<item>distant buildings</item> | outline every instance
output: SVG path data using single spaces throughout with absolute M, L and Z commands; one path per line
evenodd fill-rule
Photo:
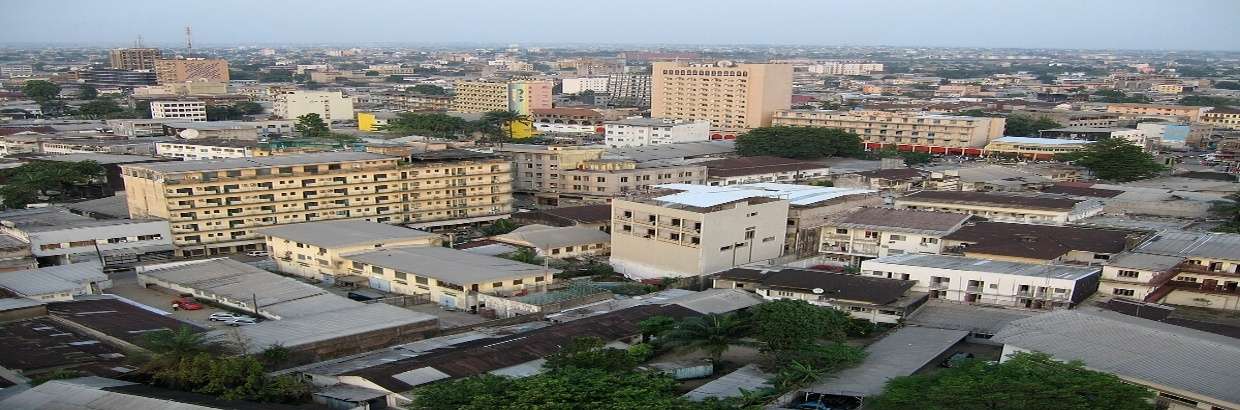
M 1111 138 L 1123 139 L 1148 151 L 1156 151 L 1160 143 L 1156 136 L 1147 135 L 1145 131 L 1129 128 L 1065 127 L 1064 127 L 1041 130 L 1038 135 L 1043 138 L 1048 138 L 1089 141 L 1097 141 L 1102 139 Z
M 44 266 L 90 263 L 108 270 L 129 268 L 140 262 L 146 263 L 168 260 L 173 252 L 168 221 L 153 219 L 140 220 L 122 219 L 98 220 L 70 213 L 59 206 L 5 211 L 0 214 L 0 231 L 21 242 L 29 249 L 29 253 Z
M 880 63 L 859 63 L 837 62 L 824 62 L 817 64 L 809 65 L 807 71 L 811 73 L 827 75 L 865 75 L 877 72 L 882 72 L 884 69 L 884 65 Z
M 80 71 L 77 76 L 83 83 L 97 88 L 114 87 L 130 88 L 139 87 L 157 84 L 157 76 L 155 72 L 151 71 L 139 71 L 104 68 L 97 68 Z
M 512 111 L 525 115 L 530 114 L 532 109 L 543 109 L 552 108 L 552 82 L 544 80 L 517 80 L 504 82 L 500 81 L 480 80 L 463 80 L 454 82 L 454 93 L 452 101 L 451 110 L 460 112 L 473 113 L 482 113 L 494 111 Z
M 790 110 L 784 109 L 774 113 L 773 124 L 783 126 L 802 126 L 840 129 L 860 135 L 868 149 L 877 149 L 888 146 L 933 153 L 979 155 L 981 148 L 994 139 L 1003 136 L 1005 119 L 1001 118 L 940 115 L 936 114 L 875 111 L 834 111 Z
M 1080 151 L 1093 141 L 1051 138 L 1014 137 L 1006 136 L 991 140 L 985 147 L 986 153 L 991 154 L 1009 155 L 1015 157 L 1036 160 L 1053 160 L 1055 155 L 1060 154 Z
M 613 148 L 702 141 L 708 141 L 711 123 L 707 121 L 678 120 L 655 118 L 631 118 L 605 122 L 605 142 L 607 146 Z
M 1106 112 L 1120 114 L 1124 117 L 1129 118 L 1138 118 L 1143 116 L 1154 117 L 1177 117 L 1192 122 L 1196 122 L 1200 120 L 1202 115 L 1211 109 L 1207 107 L 1176 105 L 1152 104 L 1126 103 L 1113 103 L 1106 106 Z
M 219 59 L 156 59 L 154 67 L 159 84 L 183 83 L 193 81 L 222 82 L 229 82 L 229 70 L 227 60 Z
M 561 92 L 565 94 L 578 94 L 585 91 L 589 91 L 598 94 L 603 95 L 607 94 L 609 77 L 579 77 L 575 78 L 566 78 L 561 81 Z
M 997 221 L 1012 222 L 1062 224 L 1079 220 L 1101 213 L 1103 209 L 1103 203 L 1096 199 L 1079 199 L 1059 195 L 960 191 L 921 191 L 914 194 L 894 199 L 896 208 L 951 212 L 975 215 Z
M 206 108 L 206 104 L 201 101 L 153 101 L 150 106 L 152 119 L 173 119 L 185 121 L 207 121 Z
M 681 62 L 655 62 L 653 66 L 651 110 L 651 117 L 691 120 L 709 120 L 715 129 L 736 131 L 771 125 L 775 111 L 789 109 L 791 102 L 792 66 L 784 64 L 743 64 L 720 66 L 708 64 L 692 64 Z
M 273 114 L 280 118 L 294 120 L 301 116 L 312 113 L 317 114 L 326 122 L 348 121 L 354 119 L 353 102 L 340 91 L 313 91 L 300 90 L 276 95 L 273 106 Z
M 910 280 L 918 283 L 911 289 L 916 292 L 928 292 L 931 299 L 941 299 L 964 303 L 1036 309 L 1066 309 L 1081 303 L 1098 289 L 1101 268 L 1097 267 L 1022 263 L 929 254 L 902 254 L 864 261 L 861 265 L 863 275 Z
M 156 48 L 122 48 L 109 50 L 109 59 L 110 67 L 114 69 L 127 70 L 156 70 L 156 60 L 162 59 L 162 54 L 160 50 Z
M 1064 127 L 1118 127 L 1120 122 L 1119 119 L 1121 115 L 1116 113 L 1099 112 L 1046 109 L 1027 108 L 1020 110 L 1013 110 L 1012 115 L 1021 115 L 1033 118 L 1047 118 Z
M 621 107 L 650 107 L 652 91 L 652 78 L 650 74 L 620 73 L 614 73 L 608 76 L 607 91 L 611 105 Z

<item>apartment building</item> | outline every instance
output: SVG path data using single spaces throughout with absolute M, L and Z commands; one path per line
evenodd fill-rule
M 1106 106 L 1106 112 L 1121 114 L 1123 118 L 1138 118 L 1143 116 L 1166 117 L 1175 117 L 1186 120 L 1190 122 L 1195 122 L 1199 121 L 1204 113 L 1210 110 L 1210 107 L 1176 105 L 1154 104 L 1126 103 L 1111 103 Z
M 506 144 L 499 151 L 509 154 L 513 161 L 514 171 L 514 189 L 518 192 L 533 194 L 540 203 L 551 205 L 561 204 L 561 200 L 595 202 L 644 191 L 655 185 L 671 183 L 704 183 L 706 175 L 706 167 L 678 160 L 650 161 L 638 161 L 633 159 L 604 157 L 605 149 L 588 146 L 569 146 Z
M 448 150 L 424 153 L 402 158 L 361 152 L 340 152 L 232 159 L 188 161 L 122 166 L 130 215 L 134 218 L 162 218 L 172 223 L 173 242 L 180 256 L 212 255 L 263 249 L 266 243 L 256 229 L 274 225 L 338 219 L 363 219 L 384 223 L 401 223 L 421 229 L 483 222 L 506 217 L 511 211 L 511 167 L 508 161 L 485 154 Z
M 834 308 L 846 313 L 852 318 L 866 320 L 876 323 L 896 324 L 923 304 L 929 298 L 927 293 L 909 291 L 917 284 L 912 281 L 830 272 L 787 268 L 765 269 L 733 268 L 713 276 L 713 287 L 724 289 L 743 289 L 752 291 L 767 300 L 791 299 L 802 300 L 817 306 Z
M 229 79 L 229 70 L 228 61 L 223 59 L 207 59 L 196 58 L 192 59 L 156 59 L 154 67 L 158 84 L 171 84 L 202 81 L 227 83 Z
M 1201 118 L 1201 122 L 1211 125 L 1231 129 L 1240 129 L 1240 109 L 1225 107 L 1214 107 L 1216 108 L 1202 114 Z
M 1176 276 L 1177 269 L 1185 260 L 1184 256 L 1156 254 L 1137 252 L 1124 252 L 1112 258 L 1103 266 L 1101 281 L 1098 291 L 1100 295 L 1144 301 L 1148 298 L 1158 289 Z
M 207 121 L 206 110 L 206 104 L 201 101 L 152 101 L 150 107 L 152 119 L 172 119 L 184 121 Z
M 1148 151 L 1156 151 L 1161 143 L 1156 135 L 1150 135 L 1140 129 L 1122 128 L 1071 127 L 1064 127 L 1060 128 L 1039 130 L 1039 136 L 1043 138 L 1049 138 L 1075 140 L 1094 141 L 1109 138 L 1123 139 Z
M 985 147 L 984 155 L 994 155 L 1007 156 L 1035 160 L 1052 160 L 1058 154 L 1082 151 L 1092 141 L 1050 138 L 1015 137 L 1005 136 L 990 141 Z
M 112 135 L 117 135 L 129 138 L 159 136 L 164 135 L 163 130 L 163 126 L 168 121 L 151 119 L 110 119 L 105 121 L 108 128 L 112 130 Z
M 613 73 L 608 76 L 607 91 L 610 105 L 621 107 L 638 107 L 643 108 L 651 106 L 652 85 L 652 78 L 650 74 L 621 73 Z
M 1240 310 L 1240 234 L 1210 233 L 1182 231 L 1164 231 L 1154 235 L 1131 250 L 1132 254 L 1120 255 L 1115 263 L 1107 284 L 1112 296 L 1139 299 L 1149 302 L 1232 311 Z
M 222 139 L 200 139 L 194 140 L 159 142 L 155 144 L 155 152 L 158 156 L 170 158 L 178 158 L 185 161 L 236 158 L 249 158 L 269 155 L 268 151 L 260 149 L 258 141 L 248 140 Z
M 578 94 L 587 91 L 601 95 L 606 95 L 608 91 L 608 85 L 609 77 L 580 77 L 576 78 L 566 78 L 561 81 L 561 92 L 564 94 Z
M 299 90 L 276 95 L 273 105 L 273 115 L 283 119 L 294 120 L 301 116 L 312 113 L 317 114 L 325 121 L 329 122 L 348 121 L 354 119 L 354 109 L 352 100 L 339 91 L 314 91 Z
M 403 91 L 391 91 L 372 94 L 371 97 L 372 101 L 377 105 L 385 109 L 400 111 L 445 111 L 451 109 L 452 97 L 447 95 L 426 95 Z
M 692 64 L 684 62 L 654 62 L 653 67 L 651 109 L 651 117 L 691 120 L 709 120 L 715 129 L 735 131 L 771 125 L 774 113 L 780 110 L 786 110 L 791 106 L 792 83 L 792 66 L 785 64 L 738 64 L 732 65 Z
M 440 246 L 445 238 L 437 234 L 388 224 L 362 220 L 335 220 L 275 226 L 259 229 L 258 233 L 264 236 L 267 250 L 274 260 L 279 271 L 333 284 L 338 278 L 350 275 L 351 264 L 344 255 L 360 252 L 368 252 L 376 249 L 403 246 Z
M 452 111 L 471 113 L 482 113 L 494 111 L 512 111 L 525 115 L 529 115 L 532 109 L 541 109 L 552 108 L 552 96 L 553 82 L 545 80 L 516 80 L 510 81 L 474 80 L 460 80 L 453 83 Z
M 610 237 L 607 233 L 597 228 L 586 226 L 579 226 L 557 227 L 539 224 L 530 224 L 519 227 L 508 233 L 491 237 L 491 240 L 533 250 L 537 256 L 546 258 L 563 259 L 605 255 L 609 253 Z
M 97 220 L 72 213 L 61 207 L 29 208 L 0 212 L 0 232 L 18 241 L 28 249 L 30 254 L 43 266 L 75 264 L 79 263 L 100 264 L 107 270 L 128 268 L 139 262 L 163 261 L 169 259 L 172 253 L 171 239 L 168 221 L 151 219 L 144 220 L 116 219 Z
M 649 145 L 704 141 L 708 141 L 711 123 L 707 121 L 701 121 L 653 118 L 631 118 L 605 122 L 605 144 L 611 148 L 633 147 Z
M 109 51 L 109 59 L 110 67 L 114 69 L 127 70 L 153 70 L 157 67 L 155 61 L 161 59 L 162 53 L 158 48 L 121 48 L 119 49 L 113 49 Z
M 880 63 L 858 63 L 836 62 L 821 62 L 823 63 L 808 65 L 807 71 L 814 74 L 833 75 L 866 75 L 877 72 L 882 72 L 884 69 L 884 65 Z
M 531 110 L 531 116 L 535 129 L 541 132 L 587 134 L 598 134 L 603 127 L 604 115 L 596 110 L 584 108 L 537 108 Z
M 394 293 L 426 296 L 433 302 L 449 308 L 465 309 L 474 312 L 486 306 L 479 301 L 479 294 L 510 296 L 523 292 L 543 292 L 554 280 L 553 276 L 558 270 L 490 256 L 483 255 L 437 246 L 406 246 L 402 247 L 388 247 L 349 254 L 344 257 L 348 262 L 348 274 L 369 278 L 370 287 Z
M 1065 127 L 1116 127 L 1120 125 L 1120 114 L 1115 113 L 1084 111 L 1027 108 L 1020 110 L 1013 110 L 1011 115 L 1016 115 L 1025 116 L 1033 118 L 1047 118 Z
M 1006 119 L 1000 118 L 941 115 L 921 112 L 794 110 L 783 109 L 774 113 L 773 126 L 801 126 L 839 129 L 858 134 L 865 143 L 867 149 L 875 150 L 890 146 L 902 149 L 944 154 L 980 155 L 980 149 L 994 139 L 1003 136 Z
M 894 199 L 894 205 L 898 208 L 962 213 L 974 215 L 996 221 L 1051 224 L 1064 224 L 1099 214 L 1103 209 L 1103 203 L 1097 199 L 1074 198 L 1060 195 L 963 191 L 922 191 Z
M 885 208 L 859 208 L 822 225 L 819 251 L 829 257 L 855 266 L 866 259 L 911 253 L 930 254 L 941 254 L 944 248 L 943 238 L 961 228 L 971 216 L 957 213 Z
M 715 192 L 699 190 L 679 185 L 664 195 L 643 199 L 616 199 L 612 201 L 612 251 L 610 262 L 617 271 L 632 279 L 700 276 L 718 272 L 742 265 L 769 260 L 780 256 L 783 250 L 789 201 L 772 197 L 764 191 L 740 191 L 728 188 Z
M 793 183 L 824 179 L 830 175 L 830 169 L 825 165 L 818 163 L 793 159 L 768 156 L 753 156 L 712 160 L 697 163 L 707 168 L 707 184 L 713 186 L 726 186 L 767 182 L 772 183 Z
M 861 265 L 862 275 L 917 281 L 912 292 L 929 292 L 929 298 L 970 304 L 1046 310 L 1066 309 L 1081 303 L 1098 289 L 1101 269 L 1097 267 L 1023 263 L 940 255 L 918 254 L 904 254 L 863 261 Z

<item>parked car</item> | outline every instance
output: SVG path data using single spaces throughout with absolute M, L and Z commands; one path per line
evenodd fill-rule
M 231 320 L 225 321 L 224 324 L 235 327 L 240 326 L 251 325 L 257 323 L 257 319 L 246 317 L 240 317 Z
M 214 321 L 218 321 L 225 322 L 237 319 L 253 319 L 252 317 L 243 315 L 236 314 L 228 312 L 217 312 L 219 313 L 214 313 L 209 316 L 209 320 Z
M 264 250 L 255 250 L 253 251 L 249 251 L 246 253 L 248 256 L 255 257 L 264 257 L 269 255 L 269 252 Z
M 949 368 L 955 367 L 965 360 L 972 359 L 975 357 L 972 353 L 958 352 L 945 359 L 941 364 L 942 367 Z
M 203 305 L 197 302 L 187 298 L 183 298 L 181 299 L 175 300 L 171 303 L 174 310 L 199 310 L 203 309 Z

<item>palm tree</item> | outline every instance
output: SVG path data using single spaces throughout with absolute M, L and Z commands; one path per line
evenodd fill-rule
M 176 363 L 183 359 L 191 357 L 199 353 L 208 351 L 210 347 L 202 332 L 197 332 L 187 326 L 181 326 L 177 331 L 163 331 L 146 333 L 144 347 L 157 355 L 159 361 L 166 363 Z
M 790 389 L 806 385 L 815 381 L 822 377 L 827 371 L 809 364 L 802 363 L 798 361 L 794 361 L 780 370 L 775 379 L 775 385 L 783 389 Z
M 683 320 L 674 328 L 664 333 L 661 339 L 665 346 L 693 350 L 701 350 L 707 353 L 714 361 L 718 361 L 722 354 L 735 344 L 739 344 L 749 331 L 749 324 L 734 314 L 709 314 L 709 315 L 687 318 Z
M 492 124 L 501 129 L 506 128 L 509 140 L 514 138 L 514 123 L 532 124 L 532 120 L 529 116 L 513 111 L 492 111 L 484 114 L 483 119 L 484 123 Z

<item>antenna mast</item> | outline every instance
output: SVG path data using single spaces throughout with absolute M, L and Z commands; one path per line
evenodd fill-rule
M 192 35 L 191 26 L 188 25 L 185 27 L 186 45 L 187 50 L 192 50 Z

